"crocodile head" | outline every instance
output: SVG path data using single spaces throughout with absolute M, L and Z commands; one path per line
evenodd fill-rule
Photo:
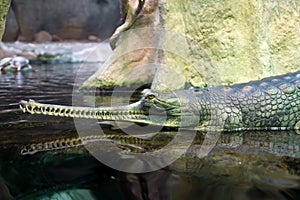
M 77 107 L 38 103 L 33 100 L 26 101 L 22 100 L 20 103 L 20 107 L 23 112 L 27 112 L 33 114 L 39 114 L 57 116 L 66 117 L 95 119 L 107 121 L 122 121 L 155 125 L 160 126 L 177 128 L 180 127 L 187 127 L 196 126 L 198 123 L 198 115 L 193 112 L 197 110 L 192 108 L 188 98 L 185 98 L 185 95 L 173 93 L 163 93 L 159 94 L 150 90 L 144 90 L 141 99 L 134 103 L 124 106 L 98 107 Z

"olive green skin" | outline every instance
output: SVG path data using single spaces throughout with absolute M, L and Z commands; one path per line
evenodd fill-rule
M 183 128 L 201 130 L 216 130 L 229 131 L 252 130 L 288 130 L 293 129 L 298 130 L 300 126 L 300 71 L 296 72 L 241 84 L 237 84 L 230 86 L 220 86 L 211 88 L 184 90 L 168 93 L 157 93 L 150 90 L 145 90 L 142 97 L 138 102 L 124 106 L 98 107 L 80 107 L 64 106 L 38 103 L 32 100 L 20 102 L 20 107 L 24 112 L 28 112 L 32 114 L 40 114 L 66 117 L 89 118 L 108 121 L 120 121 L 135 122 L 174 128 Z
M 198 108 L 202 122 L 209 121 L 212 126 L 223 126 L 225 130 L 276 130 L 299 129 L 300 115 L 300 71 L 292 73 L 279 76 L 271 77 L 256 81 L 240 84 L 236 84 L 228 87 L 224 86 L 210 89 L 204 89 L 199 91 L 196 95 L 198 99 Z

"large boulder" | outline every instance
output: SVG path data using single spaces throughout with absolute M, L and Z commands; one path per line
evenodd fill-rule
M 165 87 L 161 88 L 161 83 L 168 84 L 169 89 L 179 89 L 189 86 L 198 86 L 236 83 L 259 79 L 265 77 L 299 70 L 300 46 L 300 36 L 299 32 L 300 20 L 299 13 L 300 1 L 294 1 L 272 0 L 268 1 L 250 0 L 170 0 L 166 1 L 150 0 L 134 0 L 128 1 L 121 1 L 128 4 L 124 7 L 127 14 L 124 24 L 117 29 L 111 39 L 112 45 L 115 49 L 112 58 L 106 63 L 105 68 L 100 70 L 86 82 L 83 87 L 93 87 L 104 88 L 118 86 L 127 86 L 144 83 L 149 83 L 149 80 L 155 80 L 154 89 L 168 89 Z M 135 31 L 149 26 L 164 30 L 156 38 L 157 31 Z M 159 52 L 152 51 L 154 46 Z M 163 46 L 157 42 L 162 41 Z M 154 60 L 158 63 L 153 64 Z
M 227 84 L 258 79 L 265 77 L 289 72 L 299 70 L 299 66 L 298 62 L 300 58 L 299 46 L 300 36 L 299 28 L 300 24 L 299 11 L 300 1 L 296 1 L 272 0 L 268 1 L 252 0 L 190 0 L 186 1 L 170 0 L 164 5 L 165 14 L 163 15 L 165 28 L 171 30 L 175 30 L 185 35 L 188 43 L 190 54 L 190 60 L 195 67 L 203 66 L 201 70 L 205 77 L 206 81 L 213 83 L 219 78 L 223 83 Z
M 113 35 L 110 39 L 112 48 L 114 49 L 114 53 L 106 63 L 105 67 L 100 68 L 98 71 L 83 84 L 82 88 L 94 88 L 111 89 L 115 86 L 128 87 L 136 87 L 149 86 L 153 80 L 156 70 L 155 62 L 156 64 L 158 61 L 158 51 L 153 46 L 158 40 L 152 36 L 152 31 L 150 27 L 155 27 L 160 24 L 158 5 L 159 5 L 159 0 L 147 0 L 149 1 L 134 0 L 130 1 L 122 0 L 122 5 L 121 13 L 126 13 L 125 22 L 119 27 L 118 27 Z M 128 3 L 126 7 L 124 2 Z
M 6 36 L 7 40 L 12 40 L 11 32 L 15 32 L 17 27 L 19 35 L 17 39 L 21 41 L 33 41 L 35 34 L 41 31 L 46 31 L 63 39 L 87 39 L 91 34 L 103 40 L 109 37 L 114 31 L 117 26 L 120 22 L 120 5 L 118 0 L 70 0 L 59 0 L 12 0 L 12 7 L 18 27 L 13 25 L 14 17 L 12 12 L 9 16 Z

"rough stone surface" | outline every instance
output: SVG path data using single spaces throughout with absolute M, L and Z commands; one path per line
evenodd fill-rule
M 165 31 L 173 32 L 177 34 L 161 34 L 160 38 L 167 44 L 168 48 L 161 51 L 158 58 L 160 67 L 150 73 L 144 67 L 154 67 L 148 61 L 149 51 L 137 51 L 134 58 L 138 57 L 141 62 L 129 62 L 124 66 L 124 59 L 131 59 L 127 57 L 111 64 L 105 69 L 109 72 L 96 74 L 85 85 L 102 87 L 103 82 L 98 80 L 109 80 L 112 85 L 123 85 L 125 79 L 127 83 L 136 81 L 135 69 L 139 68 L 149 76 L 137 74 L 140 82 L 147 82 L 152 77 L 156 89 L 179 89 L 190 85 L 195 86 L 229 84 L 259 79 L 265 77 L 299 70 L 300 48 L 300 19 L 299 14 L 300 1 L 269 0 L 265 1 L 257 0 L 189 0 L 185 1 L 177 0 L 159 1 L 159 5 L 155 4 L 155 0 L 146 0 L 142 9 L 138 9 L 140 1 L 135 0 L 128 2 L 128 8 L 125 23 L 117 29 L 112 38 L 112 46 L 117 48 L 125 40 L 131 40 L 136 45 L 145 41 L 144 37 L 137 41 L 136 35 L 122 34 L 123 31 L 129 32 L 137 28 L 148 26 L 163 27 Z M 125 68 L 133 74 L 127 73 L 127 77 L 118 78 Z M 160 88 L 161 83 L 168 84 L 172 82 L 177 84 Z M 118 56 L 121 52 L 115 51 L 114 56 Z M 153 40 L 151 46 L 155 46 L 157 41 Z M 155 8 L 159 8 L 159 15 L 157 15 Z
M 0 38 L 1 40 L 4 32 L 6 21 L 7 12 L 8 12 L 10 4 L 10 0 L 4 0 L 0 1 Z
M 141 87 L 144 85 L 150 85 L 154 77 L 156 71 L 156 67 L 155 63 L 158 63 L 158 50 L 152 48 L 158 40 L 152 36 L 151 29 L 148 29 L 149 26 L 153 27 L 159 24 L 159 19 L 158 0 L 150 0 L 145 2 L 145 4 L 139 3 L 143 1 L 134 0 L 129 2 L 127 7 L 125 6 L 127 14 L 124 24 L 119 27 L 111 38 L 111 45 L 114 49 L 114 53 L 110 59 L 105 63 L 104 67 L 100 69 L 84 83 L 83 88 L 96 87 L 107 89 L 110 89 L 115 86 L 128 87 Z
M 47 31 L 52 35 L 56 35 L 63 39 L 83 39 L 87 40 L 89 35 L 95 35 L 103 40 L 109 37 L 113 33 L 115 28 L 120 22 L 120 11 L 119 0 L 112 0 L 108 1 L 102 0 L 63 0 L 65 1 L 57 0 L 12 0 L 12 8 L 15 14 L 19 32 L 18 39 L 25 41 L 33 41 L 35 34 L 43 30 Z M 15 31 L 16 26 L 9 26 L 7 35 L 5 38 L 9 37 L 9 33 Z M 9 21 L 13 21 L 13 19 L 8 19 Z
M 169 0 L 164 6 L 164 11 L 163 15 L 165 28 L 169 30 L 176 31 L 186 36 L 190 52 L 190 62 L 203 74 L 203 82 L 218 84 L 218 79 L 223 83 L 227 83 L 244 82 L 255 79 L 259 79 L 267 76 L 294 71 L 299 69 L 298 63 L 300 54 L 299 50 L 300 40 L 300 21 L 298 9 L 300 5 L 300 1 L 282 1 L 270 0 L 266 1 L 256 0 L 206 0 L 202 1 L 196 0 L 181 1 L 175 0 Z M 197 80 L 194 84 L 201 83 L 201 80 Z
M 298 61 L 300 56 L 299 47 L 299 28 L 300 24 L 298 7 L 300 2 L 292 1 L 277 1 L 273 0 L 263 1 L 258 0 L 254 1 L 252 0 L 216 1 L 209 0 L 205 1 L 189 1 L 190 3 L 180 4 L 184 11 L 183 14 L 189 44 L 191 49 L 195 51 L 200 47 L 208 54 L 212 61 L 223 82 L 243 82 L 254 79 L 258 79 L 267 76 L 289 72 L 299 69 Z M 280 46 L 288 49 L 290 55 L 288 57 L 285 50 L 274 51 Z M 280 57 L 280 63 L 276 58 Z M 277 22 L 281 22 L 280 26 Z M 197 56 L 194 60 L 198 60 Z
M 11 42 L 17 40 L 18 36 L 18 25 L 16 20 L 15 15 L 11 7 L 10 8 L 7 15 L 7 19 L 6 23 L 5 30 L 2 40 L 4 41 Z

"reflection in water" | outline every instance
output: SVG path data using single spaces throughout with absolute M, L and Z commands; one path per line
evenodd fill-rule
M 299 146 L 300 136 L 292 132 L 248 132 L 228 134 L 222 134 L 213 150 L 204 158 L 198 158 L 197 153 L 206 133 L 199 133 L 189 151 L 178 160 L 166 168 L 149 173 L 139 174 L 130 174 L 117 171 L 106 166 L 95 159 L 81 146 L 62 150 L 40 152 L 32 155 L 20 156 L 21 148 L 30 144 L 51 141 L 60 138 L 76 137 L 76 130 L 72 120 L 45 116 L 37 116 L 21 113 L 17 104 L 21 99 L 33 99 L 43 102 L 59 104 L 71 104 L 73 81 L 80 65 L 48 65 L 35 67 L 36 71 L 21 73 L 12 73 L 0 74 L 0 173 L 0 199 L 12 199 L 12 196 L 18 199 L 175 199 L 294 199 L 300 199 L 300 157 Z M 109 141 L 96 142 L 102 151 L 110 151 L 104 148 L 104 142 L 113 142 L 123 150 L 124 159 L 128 158 L 129 151 L 135 151 L 137 147 L 144 150 L 139 153 L 157 149 L 169 142 L 175 133 L 163 131 L 134 146 L 134 140 L 120 141 L 120 137 L 116 137 Z M 105 133 L 116 136 L 123 134 L 120 130 L 111 130 L 110 126 L 103 126 Z M 87 66 L 86 77 L 93 72 L 93 65 Z M 109 102 L 110 98 L 99 96 L 99 101 Z M 179 143 L 173 150 L 178 151 L 182 147 Z M 139 162 L 147 165 L 146 160 Z
M 0 199 L 10 200 L 14 198 L 13 197 L 10 193 L 8 188 L 4 182 L 4 181 L 1 177 L 0 179 Z

